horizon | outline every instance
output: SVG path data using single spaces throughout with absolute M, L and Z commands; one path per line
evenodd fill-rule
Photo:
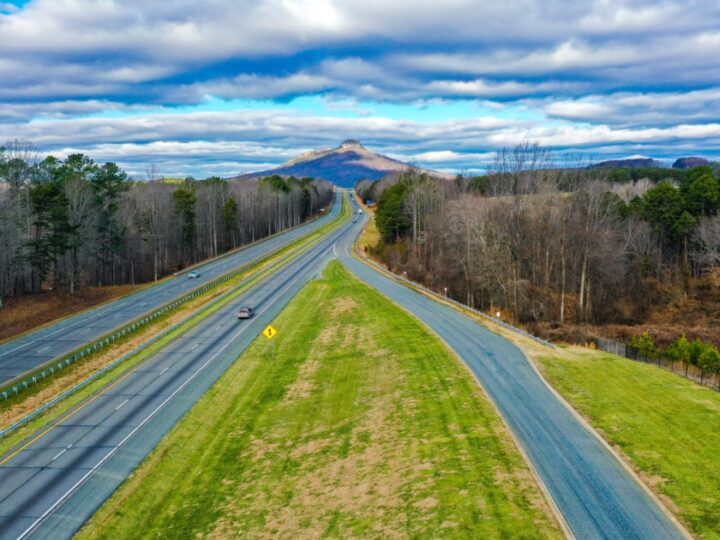
M 452 173 L 483 173 L 498 150 L 528 141 L 594 162 L 638 156 L 649 157 L 670 166 L 676 158 L 694 156 L 717 160 L 720 155 L 720 14 L 713 2 L 665 2 L 600 0 L 546 5 L 535 0 L 516 6 L 455 0 L 441 7 L 431 3 L 284 0 L 255 3 L 222 1 L 152 5 L 131 1 L 98 4 L 81 0 L 0 1 L 0 74 L 5 82 L 0 92 L 0 144 L 13 139 L 30 140 L 41 154 L 63 156 L 80 151 L 99 162 L 113 161 L 138 178 L 151 166 L 163 177 L 229 177 L 273 168 L 308 151 L 334 147 L 346 139 L 358 139 L 371 151 L 425 168 Z

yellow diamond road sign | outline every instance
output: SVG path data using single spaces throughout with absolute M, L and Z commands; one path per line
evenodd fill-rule
M 265 337 L 270 340 L 271 340 L 276 336 L 277 332 L 277 331 L 272 325 L 268 325 L 262 332 Z

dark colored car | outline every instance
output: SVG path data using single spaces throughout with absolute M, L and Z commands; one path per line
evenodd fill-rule
M 249 319 L 253 317 L 254 313 L 253 309 L 251 307 L 247 306 L 243 306 L 237 311 L 236 316 L 239 319 Z

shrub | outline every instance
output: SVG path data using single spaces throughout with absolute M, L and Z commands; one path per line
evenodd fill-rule
M 647 332 L 646 332 L 639 336 L 634 336 L 631 338 L 630 345 L 638 351 L 646 356 L 656 353 L 658 349 L 652 336 Z

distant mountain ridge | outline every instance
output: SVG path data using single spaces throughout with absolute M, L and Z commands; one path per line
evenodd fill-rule
M 608 160 L 596 163 L 589 166 L 589 168 L 642 168 L 663 167 L 662 163 L 652 158 L 640 157 L 631 158 Z
M 672 166 L 650 157 L 637 156 L 603 161 L 589 165 L 588 168 L 661 168 L 687 169 L 707 165 L 713 166 L 718 164 L 705 158 L 695 156 L 681 157 L 675 160 Z
M 708 160 L 704 158 L 700 157 L 683 157 L 678 159 L 673 163 L 672 168 L 685 169 L 701 166 L 710 165 L 713 164 Z
M 335 148 L 310 151 L 290 160 L 276 168 L 242 175 L 237 178 L 250 179 L 273 175 L 304 177 L 308 176 L 329 181 L 341 187 L 352 188 L 360 179 L 377 180 L 389 174 L 398 172 L 411 168 L 411 166 L 398 160 L 373 152 L 364 147 L 360 141 L 353 139 L 347 139 Z M 444 179 L 453 179 L 454 175 L 446 173 L 413 167 L 421 172 Z

